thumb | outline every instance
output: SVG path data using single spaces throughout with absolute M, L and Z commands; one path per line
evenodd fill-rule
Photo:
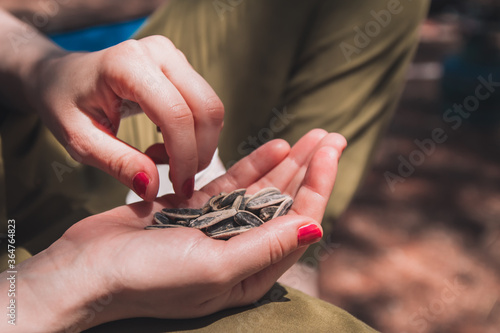
M 83 135 L 78 135 L 72 137 L 67 149 L 71 156 L 77 161 L 96 167 L 109 174 L 134 191 L 142 198 L 147 201 L 151 201 L 155 199 L 159 188 L 159 176 L 155 164 L 149 157 L 122 141 L 118 139 L 113 135 L 102 131 L 96 128 L 92 128 Z
M 322 236 L 322 227 L 311 218 L 297 215 L 287 215 L 272 220 L 260 226 L 227 241 L 228 250 L 223 253 L 231 253 L 229 266 L 236 268 L 230 271 L 238 272 L 234 280 L 235 284 L 240 283 L 241 288 L 234 288 L 231 297 L 233 305 L 242 305 L 256 300 L 266 293 L 281 275 L 297 261 L 306 246 L 319 241 Z

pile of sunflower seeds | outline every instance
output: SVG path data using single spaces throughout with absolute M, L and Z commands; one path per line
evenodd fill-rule
M 210 198 L 201 209 L 183 208 L 166 208 L 161 211 L 154 214 L 154 221 L 156 224 L 144 228 L 149 230 L 153 229 L 176 228 L 188 227 L 202 230 L 207 235 L 216 239 L 228 239 L 249 230 L 254 227 L 257 227 L 274 218 L 287 214 L 293 202 L 291 197 L 281 193 L 279 189 L 271 187 L 263 189 L 252 195 L 245 195 L 247 189 L 239 189 L 229 193 L 221 193 Z

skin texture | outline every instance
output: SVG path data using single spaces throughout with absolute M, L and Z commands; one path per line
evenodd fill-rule
M 305 249 L 298 241 L 299 228 L 314 225 L 318 228 L 334 183 L 338 159 L 346 144 L 345 139 L 337 134 L 328 134 L 322 130 L 313 130 L 303 137 L 292 149 L 282 140 L 273 140 L 240 161 L 224 175 L 213 181 L 188 200 L 176 195 L 168 195 L 150 203 L 144 202 L 122 207 L 82 220 L 69 229 L 62 237 L 46 250 L 18 266 L 17 282 L 18 298 L 24 300 L 17 310 L 30 321 L 19 319 L 16 327 L 0 322 L 1 332 L 20 331 L 62 331 L 69 328 L 79 330 L 117 319 L 133 317 L 184 318 L 203 316 L 227 308 L 249 304 L 259 299 L 286 270 L 296 262 Z M 245 187 L 250 194 L 269 186 L 274 186 L 295 199 L 289 215 L 278 218 L 227 241 L 214 240 L 204 235 L 201 231 L 189 228 L 154 230 L 144 230 L 145 225 L 151 225 L 153 213 L 165 207 L 198 207 L 213 194 Z M 5 274 L 0 274 L 0 295 L 7 298 L 8 283 Z M 99 311 L 93 310 L 97 301 L 105 299 L 107 304 L 99 307 Z M 309 243 L 319 240 L 310 238 Z M 240 259 L 244 252 L 245 260 Z
M 113 176 L 149 202 L 156 197 L 159 185 L 159 178 L 155 163 L 151 158 L 116 138 L 116 133 L 122 118 L 135 113 L 144 111 L 163 133 L 165 145 L 156 145 L 148 152 L 156 162 L 169 162 L 171 168 L 170 176 L 175 192 L 187 198 L 192 195 L 194 175 L 208 165 L 215 151 L 223 124 L 224 110 L 222 103 L 210 86 L 190 65 L 182 53 L 167 39 L 158 35 L 138 40 L 130 40 L 102 51 L 91 53 L 68 53 L 59 48 L 30 27 L 4 12 L 0 11 L 0 27 L 6 32 L 0 36 L 0 43 L 5 46 L 0 51 L 0 92 L 16 112 L 36 112 L 59 141 L 76 161 L 97 167 Z M 140 186 L 140 192 L 134 186 L 134 176 L 144 172 L 147 186 Z

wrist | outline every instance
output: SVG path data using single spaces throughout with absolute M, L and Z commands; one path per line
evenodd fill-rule
M 16 288 L 15 299 L 17 311 L 16 325 L 8 324 L 6 319 L 0 325 L 0 331 L 5 332 L 15 331 L 32 332 L 78 332 L 106 321 L 105 319 L 110 294 L 103 279 L 99 279 L 99 271 L 95 272 L 90 261 L 85 258 L 85 254 L 81 254 L 67 246 L 62 246 L 57 242 L 48 249 L 29 259 L 16 267 Z M 0 275 L 0 286 L 1 298 L 7 297 L 9 286 L 9 273 L 5 272 Z
M 50 65 L 69 53 L 42 37 L 38 42 L 39 45 L 33 49 L 34 53 L 29 60 L 23 62 L 17 69 L 17 75 L 21 83 L 22 91 L 26 101 L 26 110 L 30 113 L 39 113 L 44 107 L 43 92 L 49 80 L 54 79 L 54 77 L 47 79 L 47 75 L 56 75 L 58 74 L 50 69 Z
M 32 111 L 37 102 L 32 100 L 33 92 L 37 87 L 35 82 L 39 81 L 37 77 L 39 65 L 47 59 L 60 56 L 66 53 L 31 26 L 18 20 L 11 15 L 1 10 L 0 11 L 0 27 L 4 33 L 0 37 L 0 42 L 4 47 L 0 49 L 0 79 L 1 93 L 7 100 L 9 106 L 17 111 L 27 112 Z

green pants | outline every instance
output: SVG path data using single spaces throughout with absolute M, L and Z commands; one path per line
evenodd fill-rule
M 225 123 L 219 146 L 221 157 L 228 167 L 263 143 L 274 138 L 283 138 L 293 144 L 310 129 L 318 127 L 343 134 L 349 143 L 341 159 L 335 188 L 323 222 L 325 236 L 329 234 L 335 221 L 349 203 L 369 165 L 374 149 L 390 119 L 402 89 L 405 73 L 418 42 L 418 25 L 426 13 L 429 0 L 307 0 L 171 0 L 151 18 L 138 37 L 154 34 L 166 35 L 184 53 L 192 65 L 212 86 L 223 101 L 226 111 Z M 6 233 L 7 219 L 16 219 L 17 259 L 37 253 L 55 241 L 70 225 L 83 218 L 123 203 L 127 189 L 106 174 L 73 161 L 36 116 L 27 117 L 2 109 L 0 120 L 0 201 L 1 233 Z M 244 309 L 227 311 L 197 320 L 183 321 L 147 321 L 153 331 L 164 331 L 202 329 L 207 332 L 243 331 L 360 332 L 369 329 L 342 310 L 288 288 L 287 301 L 275 301 Z M 119 136 L 140 149 L 162 140 L 153 124 L 142 115 L 122 120 Z M 109 325 L 102 331 L 123 330 L 124 325 L 132 330 L 147 331 L 144 321 L 126 321 Z M 2 266 L 7 262 L 0 258 Z

